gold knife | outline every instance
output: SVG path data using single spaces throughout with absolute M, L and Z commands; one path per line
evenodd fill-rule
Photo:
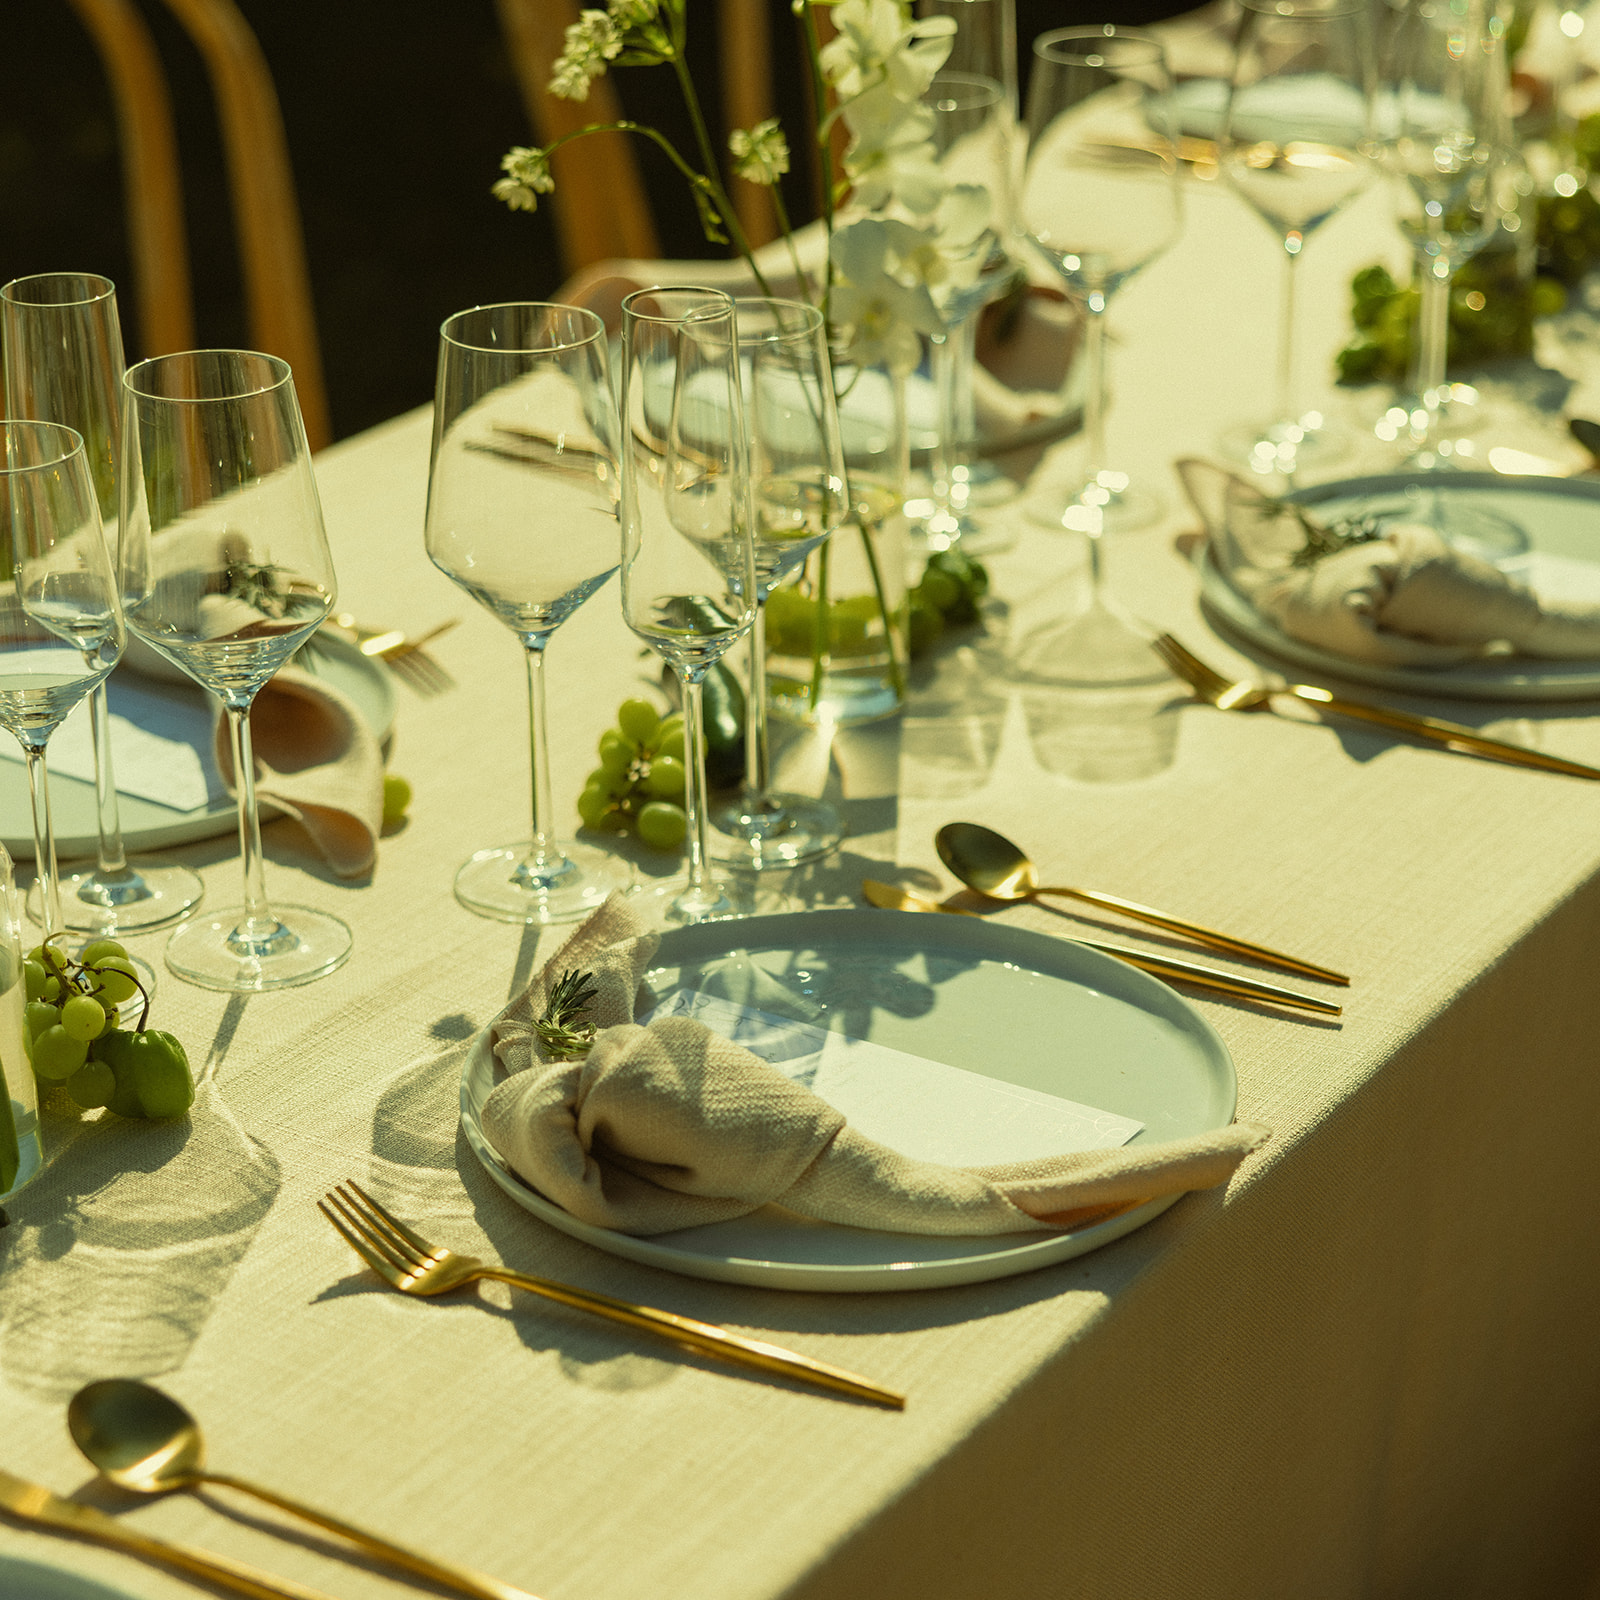
M 1209 967 L 1134 949 L 1073 936 L 1071 941 L 1129 964 L 1171 983 L 1184 983 L 1245 999 L 1276 1004 L 1330 1016 L 1342 1015 L 1341 1006 L 1315 997 Z M 863 881 L 863 895 L 870 903 L 881 908 L 918 912 L 941 912 L 975 917 L 978 913 L 941 902 L 901 887 L 870 879 Z
M 102 1543 L 130 1554 L 219 1585 L 256 1600 L 331 1600 L 327 1595 L 291 1580 L 269 1575 L 225 1557 L 134 1531 L 95 1507 L 63 1499 L 47 1489 L 0 1470 L 0 1509 L 19 1519 Z

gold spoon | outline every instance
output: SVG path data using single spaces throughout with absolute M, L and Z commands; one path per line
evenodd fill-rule
M 1170 984 L 1183 983 L 1253 1001 L 1271 1003 L 1331 1016 L 1342 1015 L 1342 1007 L 1322 999 L 1203 966 L 1108 943 L 1076 938 L 1071 941 L 1116 959 L 1158 977 Z M 976 916 L 980 913 L 938 901 L 903 887 L 866 878 L 862 886 L 864 896 L 872 905 L 885 909 Z
M 1035 865 L 1015 844 L 996 832 L 976 824 L 961 822 L 942 826 L 934 839 L 941 860 L 962 883 L 991 899 L 1017 901 L 1048 895 L 1072 898 L 1194 939 L 1204 945 L 1338 985 L 1348 985 L 1351 979 L 1345 974 L 1103 892 L 1060 886 L 1041 886 Z
M 197 1420 L 179 1403 L 155 1387 L 135 1380 L 117 1379 L 90 1383 L 69 1402 L 67 1426 L 78 1448 L 109 1482 L 134 1493 L 149 1495 L 196 1489 L 207 1484 L 238 1490 L 348 1540 L 360 1548 L 410 1572 L 480 1600 L 535 1600 L 526 1592 L 489 1577 L 414 1552 L 277 1493 L 235 1477 L 203 1470 L 203 1439 Z

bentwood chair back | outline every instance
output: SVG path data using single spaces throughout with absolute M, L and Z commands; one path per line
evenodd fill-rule
M 299 212 L 279 103 L 260 45 L 233 0 L 163 0 L 200 52 L 212 88 L 227 167 L 251 340 L 258 349 L 290 362 L 311 447 L 318 450 L 332 438 Z M 111 86 L 120 136 L 136 305 L 144 355 L 157 355 L 194 347 L 194 313 L 178 152 L 169 87 L 152 35 L 133 0 L 68 0 L 99 51 Z

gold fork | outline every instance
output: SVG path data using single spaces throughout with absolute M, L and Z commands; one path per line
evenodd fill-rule
M 558 1302 L 665 1338 L 693 1352 L 768 1373 L 788 1377 L 891 1408 L 903 1409 L 906 1397 L 846 1371 L 763 1342 L 742 1338 L 712 1324 L 546 1279 L 529 1276 L 433 1245 L 400 1221 L 351 1181 L 329 1193 L 318 1205 L 325 1217 L 359 1256 L 390 1285 L 403 1293 L 425 1297 L 442 1294 L 479 1280 L 499 1281 Z
M 1153 640 L 1153 646 L 1175 673 L 1190 684 L 1198 698 L 1222 710 L 1272 710 L 1275 695 L 1287 695 L 1315 706 L 1319 712 L 1376 725 L 1427 740 L 1458 751 L 1517 766 L 1546 770 L 1588 779 L 1600 779 L 1600 769 L 1486 736 L 1469 727 L 1416 713 L 1340 698 L 1319 686 L 1291 684 L 1276 687 L 1228 679 L 1197 658 L 1172 635 L 1163 633 Z
M 420 693 L 426 695 L 441 693 L 454 686 L 455 680 L 424 648 L 460 623 L 458 618 L 449 619 L 419 635 L 412 636 L 399 629 L 377 630 L 361 626 L 352 613 L 342 612 L 330 619 L 333 625 L 347 633 L 363 656 L 382 661 Z

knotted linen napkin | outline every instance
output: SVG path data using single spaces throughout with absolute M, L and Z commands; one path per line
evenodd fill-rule
M 653 1234 L 741 1217 L 770 1202 L 825 1222 L 907 1233 L 960 1236 L 1082 1226 L 1149 1199 L 1222 1184 L 1269 1131 L 1244 1122 L 1182 1140 L 986 1167 L 957 1169 L 909 1158 L 855 1132 L 831 1106 L 748 1051 L 684 1016 L 661 1018 L 643 1027 L 632 1022 L 637 989 L 658 945 L 620 895 L 613 895 L 582 925 L 492 1026 L 495 1054 L 511 1076 L 492 1090 L 481 1115 L 485 1135 L 515 1172 L 583 1222 L 632 1234 Z M 534 1031 L 556 980 L 570 969 L 592 974 L 598 993 L 585 1014 L 599 1030 L 585 1059 L 553 1062 Z
M 1302 566 L 1293 561 L 1319 523 L 1306 508 L 1289 506 L 1220 467 L 1188 458 L 1176 464 L 1187 493 L 1205 523 L 1213 561 L 1226 581 L 1264 616 L 1293 638 L 1350 658 L 1386 666 L 1445 667 L 1507 651 L 1538 659 L 1600 659 L 1600 604 L 1541 597 L 1488 562 L 1452 547 L 1433 528 L 1399 521 L 1386 525 L 1377 539 L 1345 546 Z

